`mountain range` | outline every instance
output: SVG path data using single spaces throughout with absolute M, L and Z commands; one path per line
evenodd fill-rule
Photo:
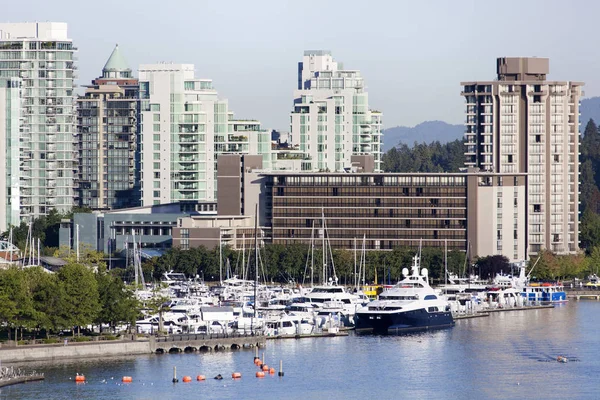
M 429 143 L 437 141 L 443 144 L 463 137 L 464 129 L 464 124 L 453 125 L 442 121 L 425 121 L 413 127 L 401 126 L 392 127 L 384 130 L 383 135 L 383 151 L 385 152 L 395 146 L 402 144 L 406 144 L 412 147 L 415 142 L 422 143 Z M 581 130 L 582 132 L 591 117 L 598 125 L 600 122 L 600 97 L 593 97 L 581 100 L 580 115 Z

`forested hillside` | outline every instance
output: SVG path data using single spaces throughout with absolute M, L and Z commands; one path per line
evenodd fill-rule
M 393 148 L 386 152 L 382 157 L 383 165 L 383 170 L 387 172 L 458 172 L 460 168 L 464 167 L 464 145 L 461 138 L 445 144 L 436 141 L 429 144 L 421 143 L 415 143 L 413 147 L 403 144 Z
M 589 119 L 581 139 L 580 154 L 580 233 L 580 247 L 590 255 L 594 247 L 598 246 L 598 260 L 600 264 L 600 133 L 593 119 Z M 460 168 L 464 167 L 464 142 L 460 139 L 444 144 L 434 142 L 427 144 L 415 143 L 413 147 L 403 144 L 389 150 L 383 156 L 383 169 L 387 172 L 458 172 Z

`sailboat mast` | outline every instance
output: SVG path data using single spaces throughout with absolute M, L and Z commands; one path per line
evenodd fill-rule
M 242 279 L 246 279 L 245 262 L 245 232 L 242 236 Z
M 221 241 L 222 237 L 222 233 L 220 229 L 219 236 L 219 270 L 220 276 L 219 274 L 220 279 L 220 283 L 222 286 L 223 282 L 223 278 L 222 269 L 223 268 L 222 263 L 222 245 Z
M 138 286 L 139 282 L 138 270 L 137 265 L 136 248 L 137 244 L 135 238 L 135 229 L 132 229 L 132 239 L 133 261 L 134 270 L 135 282 L 136 287 Z
M 356 252 L 357 254 L 357 249 L 356 236 L 354 239 L 354 285 L 357 290 L 358 288 L 357 267 L 357 257 Z
M 256 204 L 255 209 L 255 266 L 255 271 L 254 294 L 254 303 L 253 301 L 254 309 L 254 318 L 257 318 L 257 296 L 258 274 L 258 204 Z
M 326 250 L 325 229 L 325 223 L 324 210 L 322 207 L 322 257 L 323 267 L 322 274 L 323 284 L 327 284 L 326 269 Z
M 445 254 L 444 258 L 445 272 L 445 291 L 447 291 L 447 285 L 448 273 L 447 254 L 447 239 L 444 240 L 445 246 Z
M 311 287 L 315 286 L 314 285 L 314 237 L 315 223 L 314 218 L 312 222 L 311 239 Z

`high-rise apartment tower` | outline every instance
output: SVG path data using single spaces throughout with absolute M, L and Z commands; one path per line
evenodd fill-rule
M 535 254 L 544 248 L 560 254 L 578 251 L 578 203 L 579 105 L 583 83 L 567 81 L 551 81 L 546 79 L 549 69 L 549 60 L 545 58 L 497 58 L 497 80 L 491 81 L 463 82 L 463 95 L 466 101 L 465 166 L 503 173 L 527 173 L 526 219 L 526 232 L 515 232 L 515 235 L 526 234 L 528 254 Z M 513 204 L 505 204 L 497 213 L 513 213 Z
M 137 206 L 140 202 L 139 183 L 136 178 L 138 157 L 136 156 L 139 109 L 139 82 L 134 78 L 117 44 L 102 71 L 102 76 L 92 81 L 92 85 L 86 87 L 85 95 L 77 98 L 77 128 L 79 151 L 79 176 L 78 201 L 80 206 L 89 207 L 93 209 L 111 209 Z
M 341 63 L 336 62 L 329 51 L 317 50 L 319 51 L 305 51 L 303 59 L 298 66 L 298 86 L 294 93 L 294 109 L 291 114 L 291 129 L 292 139 L 309 158 L 302 165 L 303 170 L 342 171 L 352 166 L 351 155 L 373 155 L 376 173 L 381 171 L 381 156 L 382 134 L 381 129 L 382 113 L 369 109 L 368 95 L 360 71 L 344 69 Z
M 194 64 L 161 64 L 141 65 L 139 72 L 141 107 L 141 169 L 142 205 L 148 205 L 184 201 L 207 201 L 216 199 L 216 161 L 219 154 L 261 154 L 268 168 L 272 158 L 271 151 L 270 131 L 262 130 L 258 120 L 235 120 L 226 100 L 220 99 L 210 80 L 194 78 Z
M 53 208 L 63 211 L 69 211 L 74 203 L 75 162 L 74 109 L 75 48 L 67 33 L 67 24 L 51 22 L 35 23 L 0 23 L 0 87 L 4 88 L 1 101 L 6 105 L 10 98 L 10 117 L 2 123 L 5 128 L 0 136 L 11 137 L 10 148 L 5 165 L 11 170 L 10 180 L 11 184 L 9 197 L 11 211 L 10 218 L 0 229 L 5 229 L 7 224 L 19 225 L 17 220 L 46 214 Z M 4 195 L 1 202 L 8 203 Z M 14 123 L 19 123 L 18 133 Z M 1 207 L 0 213 L 4 213 L 5 207 Z M 3 173 L 3 186 L 6 181 Z

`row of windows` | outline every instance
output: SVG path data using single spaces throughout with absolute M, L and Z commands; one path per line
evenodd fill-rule
M 285 187 L 277 186 L 273 188 L 273 197 L 301 196 L 303 197 L 310 196 L 328 196 L 351 197 L 361 196 L 376 197 L 396 197 L 403 196 L 407 197 L 411 196 L 424 197 L 466 197 L 466 191 L 464 187 L 451 188 L 443 187 Z
M 422 241 L 418 240 L 404 239 L 401 238 L 396 240 L 367 240 L 364 247 L 368 250 L 390 250 L 399 247 L 406 247 L 418 249 L 420 245 L 426 247 L 440 247 L 444 246 L 444 240 L 426 240 Z M 290 245 L 300 243 L 309 244 L 310 240 L 296 238 L 274 237 L 273 244 Z M 335 248 L 350 249 L 354 248 L 354 242 L 352 239 L 348 240 L 337 239 L 330 242 L 331 246 Z M 466 240 L 460 238 L 446 242 L 449 250 L 466 250 Z
M 392 219 L 388 218 L 382 219 L 356 219 L 349 215 L 344 215 L 335 220 L 328 219 L 327 226 L 331 228 L 344 228 L 348 227 L 361 228 L 401 229 L 463 229 L 467 226 L 464 217 L 461 219 L 420 219 L 416 218 L 404 219 Z M 272 226 L 276 228 L 292 227 L 305 228 L 311 228 L 319 229 L 322 223 L 320 219 L 306 218 L 306 215 L 299 218 L 292 219 L 292 217 L 284 218 L 275 217 L 272 221 Z
M 328 231 L 328 239 L 331 244 L 337 239 L 352 239 L 366 236 L 369 239 L 421 239 L 425 240 L 429 239 L 442 240 L 460 240 L 466 238 L 466 230 L 416 230 L 412 229 L 406 230 L 346 230 L 336 231 L 334 230 Z M 311 239 L 311 229 L 279 229 L 273 228 L 273 239 L 278 238 L 292 238 Z
M 450 186 L 466 186 L 466 181 L 464 176 L 415 176 L 411 175 L 405 176 L 391 175 L 382 175 L 318 176 L 310 175 L 308 176 L 272 176 L 272 181 L 275 186 L 299 186 L 303 187 L 318 186 L 333 186 L 337 185 L 344 186 L 356 186 L 360 187 L 369 186 Z
M 323 207 L 327 208 L 340 207 L 390 207 L 394 208 L 403 207 L 412 207 L 441 209 L 449 207 L 456 208 L 466 208 L 466 199 L 462 198 L 420 198 L 416 197 L 408 198 L 380 198 L 358 197 L 346 197 L 342 198 L 328 197 L 319 197 L 313 198 L 308 195 L 305 197 L 274 197 L 272 203 L 276 207 Z

